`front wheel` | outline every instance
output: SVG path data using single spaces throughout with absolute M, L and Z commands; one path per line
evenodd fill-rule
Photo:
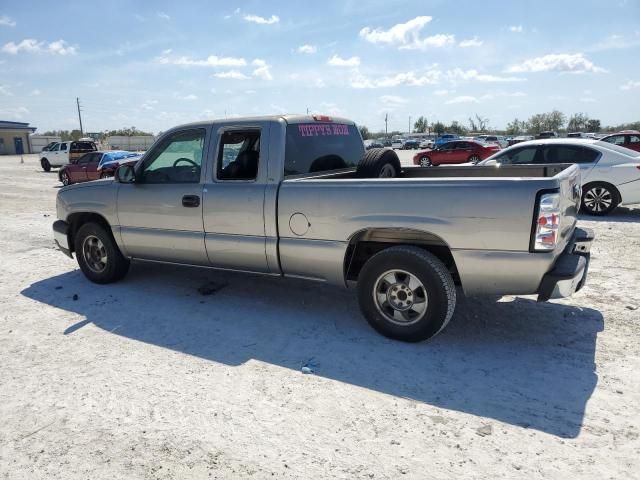
M 42 169 L 46 172 L 48 172 L 51 170 L 51 166 L 50 163 L 47 158 L 42 158 L 41 161 L 41 165 Z
M 471 163 L 475 165 L 479 163 L 481 160 L 479 156 L 477 155 L 471 155 L 468 160 Z
M 583 191 L 581 207 L 586 213 L 597 216 L 602 216 L 608 214 L 615 209 L 620 202 L 619 193 L 610 185 L 603 182 L 596 182 L 584 186 Z
M 86 223 L 79 228 L 75 236 L 74 244 L 76 256 L 80 268 L 86 277 L 94 283 L 103 284 L 111 283 L 122 279 L 128 271 L 130 262 L 121 253 L 110 232 L 97 223 Z
M 420 166 L 423 167 L 428 167 L 432 165 L 431 161 L 429 157 L 422 157 L 420 160 Z
M 361 270 L 358 281 L 358 298 L 362 313 L 373 328 L 383 335 L 393 339 L 410 342 L 419 342 L 433 337 L 445 327 L 452 317 L 456 302 L 456 294 L 454 282 L 445 265 L 431 253 L 416 247 L 400 246 L 386 249 L 371 257 Z
M 66 186 L 70 185 L 71 183 L 70 177 L 67 171 L 66 170 L 62 170 L 64 171 L 60 172 L 60 180 L 63 185 Z

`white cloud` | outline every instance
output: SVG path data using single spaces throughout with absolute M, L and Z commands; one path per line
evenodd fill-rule
M 478 103 L 479 101 L 476 97 L 470 96 L 457 96 L 445 102 L 447 104 L 452 104 L 471 103 Z
M 209 56 L 205 59 L 200 60 L 191 58 L 186 56 L 176 57 L 169 57 L 170 50 L 165 50 L 162 55 L 155 60 L 162 64 L 168 64 L 188 66 L 222 67 L 237 67 L 246 66 L 247 62 L 244 58 L 232 57 L 219 57 L 215 55 Z
M 169 15 L 164 12 L 159 11 L 158 13 L 157 11 L 157 16 L 162 19 L 165 20 L 170 20 L 171 18 Z
M 473 37 L 472 39 L 468 39 L 460 41 L 459 46 L 463 48 L 475 47 L 479 47 L 483 45 L 483 41 L 479 40 L 478 37 Z
M 358 71 L 354 71 L 350 81 L 350 86 L 354 88 L 363 89 L 376 88 L 395 87 L 400 85 L 415 86 L 423 86 L 437 83 L 442 73 L 434 69 L 423 74 L 417 74 L 412 71 L 399 73 L 395 75 L 376 78 L 370 78 L 365 76 Z
M 331 66 L 344 67 L 354 67 L 360 65 L 360 57 L 355 56 L 348 58 L 342 58 L 339 56 L 334 54 L 326 63 Z
M 400 49 L 426 49 L 432 47 L 441 47 L 455 43 L 455 36 L 446 34 L 437 34 L 432 36 L 421 38 L 420 34 L 425 25 L 432 21 L 432 16 L 418 16 L 405 23 L 396 24 L 388 30 L 376 29 L 369 27 L 365 27 L 359 31 L 360 37 L 373 44 L 383 44 L 397 47 Z
M 551 54 L 526 60 L 520 64 L 513 65 L 508 68 L 507 72 L 517 73 L 528 72 L 538 72 L 555 71 L 567 73 L 593 73 L 606 72 L 603 68 L 598 67 L 581 53 L 574 54 Z
M 380 101 L 385 105 L 393 107 L 396 107 L 407 103 L 407 99 L 404 98 L 399 96 L 393 95 L 383 95 L 379 97 Z
M 514 26 L 509 26 L 509 31 L 515 33 L 522 33 L 523 31 L 524 30 L 522 25 L 512 25 Z
M 3 16 L 0 16 L 0 26 L 7 26 L 12 27 L 16 26 L 16 22 L 10 17 L 5 15 L 1 15 Z
M 228 79 L 242 80 L 246 80 L 250 78 L 249 77 L 241 72 L 240 72 L 236 70 L 229 70 L 231 71 L 222 72 L 214 74 L 213 76 L 217 78 Z
M 154 109 L 154 105 L 157 105 L 159 101 L 155 100 L 148 100 L 141 105 L 141 108 L 145 110 L 152 110 Z
M 322 102 L 320 105 L 321 109 L 320 113 L 335 116 L 342 115 L 344 112 L 337 104 L 329 102 Z
M 317 47 L 313 45 L 306 44 L 298 47 L 297 50 L 298 53 L 311 54 L 313 54 L 317 52 Z
M 38 89 L 34 89 L 28 94 L 31 96 L 37 96 L 41 95 L 41 91 Z
M 199 98 L 194 94 L 189 94 L 185 95 L 176 95 L 177 100 L 192 101 L 196 100 Z
M 2 52 L 14 55 L 21 52 L 34 53 L 48 53 L 62 55 L 76 55 L 76 47 L 68 45 L 64 40 L 59 40 L 48 43 L 34 39 L 23 39 L 20 43 L 8 42 L 2 48 Z
M 488 74 L 480 74 L 476 69 L 464 70 L 456 68 L 451 70 L 447 71 L 447 77 L 453 82 L 460 80 L 464 81 L 473 80 L 483 82 L 514 82 L 525 81 L 526 79 L 519 77 L 505 77 Z
M 9 91 L 9 87 L 5 85 L 0 85 L 0 95 L 9 96 L 13 96 L 13 94 Z
M 14 107 L 0 108 L 0 113 L 4 116 L 18 120 L 22 119 L 25 115 L 29 115 L 30 111 L 25 107 L 21 106 L 19 107 Z
M 276 15 L 271 15 L 271 17 L 267 18 L 256 15 L 251 14 L 243 15 L 243 19 L 248 22 L 259 24 L 274 24 L 279 22 L 280 18 Z
M 442 90 L 437 90 L 433 92 L 434 95 L 439 96 L 444 96 L 448 94 L 449 92 L 449 91 L 445 89 L 440 89 Z
M 253 76 L 260 78 L 264 80 L 272 80 L 273 78 L 270 71 L 270 66 L 264 60 L 260 59 L 253 59 L 252 64 L 256 68 L 252 71 Z
M 592 103 L 596 102 L 596 99 L 591 97 L 582 97 L 584 98 L 580 98 L 580 102 L 585 103 Z
M 631 80 L 626 83 L 620 86 L 620 89 L 626 91 L 637 88 L 640 88 L 640 81 L 635 81 Z

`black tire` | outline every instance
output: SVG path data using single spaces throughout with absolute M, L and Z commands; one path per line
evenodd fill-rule
M 420 159 L 420 166 L 423 167 L 428 167 L 432 166 L 431 160 L 430 157 L 426 156 L 425 156 Z
M 398 246 L 382 250 L 367 261 L 360 272 L 358 282 L 358 298 L 362 313 L 373 328 L 386 337 L 407 342 L 418 342 L 431 338 L 444 329 L 452 317 L 456 303 L 456 292 L 453 280 L 445 265 L 434 255 L 417 247 Z M 413 299 L 426 298 L 426 305 L 421 315 L 412 320 L 398 322 L 390 318 L 390 312 L 396 313 L 389 303 L 379 307 L 378 294 L 394 296 L 391 292 L 393 285 L 402 285 L 404 281 L 388 286 L 386 293 L 380 293 L 379 287 L 385 283 L 384 279 L 391 271 L 401 271 L 416 278 L 422 286 L 410 291 L 414 292 Z M 415 304 L 423 303 L 417 300 Z M 404 299 L 408 298 L 406 293 Z
M 470 162 L 475 165 L 481 161 L 480 157 L 477 155 L 471 155 L 468 160 Z
M 41 165 L 42 169 L 46 172 L 48 172 L 51 170 L 51 166 L 49 161 L 45 158 L 42 158 L 41 161 Z
M 100 177 L 101 179 L 113 177 L 113 175 L 108 173 L 109 172 L 103 171 L 100 173 Z
M 123 256 L 118 247 L 110 231 L 108 231 L 102 226 L 96 223 L 86 223 L 79 228 L 74 239 L 74 244 L 76 256 L 80 268 L 87 278 L 94 283 L 103 284 L 115 282 L 123 278 L 128 271 L 130 263 L 128 259 Z M 104 268 L 100 270 L 91 265 L 92 259 L 90 253 L 85 254 L 85 241 L 90 243 L 86 245 L 88 250 L 92 250 L 91 244 L 95 241 L 92 239 L 98 239 L 97 245 L 101 243 L 103 248 L 97 248 L 105 254 Z
M 401 169 L 400 161 L 395 151 L 384 148 L 376 148 L 366 151 L 357 168 L 357 175 L 361 178 L 389 178 L 399 176 Z
M 59 178 L 61 182 L 64 186 L 70 185 L 72 183 L 70 179 L 70 177 L 68 173 L 64 168 L 63 170 L 61 170 L 59 174 Z
M 618 190 L 610 184 L 603 182 L 594 182 L 583 186 L 582 194 L 581 207 L 582 211 L 588 214 L 596 216 L 601 216 L 608 215 L 617 207 L 621 200 Z

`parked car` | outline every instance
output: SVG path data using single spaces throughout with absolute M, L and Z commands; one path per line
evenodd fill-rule
M 455 134 L 450 134 L 446 133 L 437 137 L 434 143 L 435 147 L 443 144 L 460 138 L 459 135 Z
M 499 145 L 502 149 L 508 146 L 508 143 L 504 136 L 490 135 L 479 135 L 474 138 L 474 140 L 485 143 L 491 143 Z
M 474 141 L 456 141 L 446 143 L 429 150 L 418 152 L 413 158 L 414 165 L 418 165 L 423 167 L 434 166 L 445 164 L 459 164 L 468 162 L 477 163 L 493 154 L 501 148 L 497 145 L 493 144 L 486 144 Z
M 531 141 L 507 148 L 484 161 L 480 165 L 551 164 L 577 163 L 580 168 L 582 180 L 582 200 L 581 207 L 583 211 L 592 215 L 608 215 L 619 205 L 640 204 L 640 153 L 611 143 L 589 139 L 548 139 Z
M 432 148 L 434 147 L 434 143 L 433 140 L 429 139 L 424 139 L 420 141 L 419 148 L 424 149 L 428 148 Z
M 376 140 L 381 143 L 383 146 L 384 147 L 391 147 L 392 145 L 392 140 L 388 138 L 380 138 Z
M 68 141 L 64 142 L 56 143 L 50 150 L 41 152 L 40 164 L 44 171 L 50 171 L 52 167 L 59 167 L 71 163 L 81 157 L 86 153 L 98 151 L 94 142 L 90 141 Z
M 567 138 L 585 138 L 585 135 L 581 132 L 571 132 L 567 133 Z
M 585 283 L 593 234 L 576 226 L 580 172 L 576 165 L 530 167 L 508 166 L 500 169 L 500 178 L 496 178 L 495 167 L 450 167 L 446 169 L 401 168 L 398 156 L 390 149 L 365 150 L 356 125 L 348 120 L 321 116 L 268 116 L 193 123 L 168 130 L 136 164 L 119 166 L 113 182 L 100 181 L 62 187 L 57 194 L 57 221 L 53 224 L 54 240 L 65 254 L 76 257 L 81 270 L 90 281 L 104 284 L 124 278 L 133 259 L 173 263 L 302 278 L 357 288 L 361 310 L 374 329 L 391 338 L 415 342 L 432 337 L 445 327 L 455 310 L 457 281 L 467 295 L 537 294 L 540 301 L 571 295 Z
M 96 151 L 84 155 L 78 159 L 75 159 L 70 163 L 61 167 L 58 173 L 59 178 L 63 185 L 67 185 L 89 181 L 96 180 L 100 178 L 112 177 L 119 165 L 126 163 L 135 163 L 141 157 L 137 153 L 125 151 Z
M 394 139 L 393 141 L 392 139 L 391 148 L 394 149 L 403 149 L 405 140 L 403 139 Z
M 508 141 L 508 146 L 510 146 L 526 141 L 533 140 L 534 138 L 533 136 L 523 135 L 524 136 L 519 136 L 513 137 L 509 140 Z
M 403 145 L 403 149 L 408 150 L 415 149 L 419 149 L 420 147 L 419 148 L 420 143 L 419 140 L 411 138 L 412 139 L 407 139 L 405 140 Z
M 559 136 L 554 132 L 552 131 L 542 131 L 544 132 L 540 132 L 536 137 L 536 139 L 556 138 Z
M 365 148 L 368 150 L 374 148 L 382 148 L 384 147 L 383 143 L 377 140 L 366 140 L 365 143 Z
M 618 133 L 605 136 L 599 140 L 610 143 L 624 147 L 636 151 L 640 152 L 640 132 L 636 131 L 623 131 Z

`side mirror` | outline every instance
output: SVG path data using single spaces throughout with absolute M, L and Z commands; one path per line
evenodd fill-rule
M 135 170 L 133 165 L 122 165 L 116 169 L 114 177 L 116 182 L 123 183 L 135 183 L 136 178 L 135 177 Z

